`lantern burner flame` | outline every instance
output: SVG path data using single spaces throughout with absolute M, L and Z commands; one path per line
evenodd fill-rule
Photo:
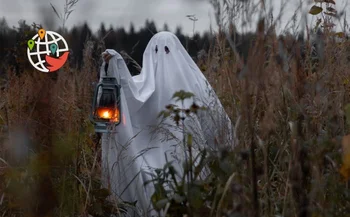
M 120 124 L 120 115 L 121 110 L 120 99 L 120 87 L 115 77 L 103 77 L 102 81 L 98 83 L 95 89 L 94 97 L 92 105 L 92 111 L 90 114 L 90 120 L 94 123 L 95 127 L 95 132 L 105 133 L 110 132 L 111 128 L 116 126 Z M 101 90 L 101 97 L 98 97 Z
M 97 114 L 98 118 L 104 119 L 106 120 L 110 120 L 112 122 L 118 122 L 119 120 L 119 111 L 118 109 L 108 108 L 98 108 L 97 110 Z
M 105 111 L 102 116 L 102 118 L 109 119 L 111 116 L 108 111 Z

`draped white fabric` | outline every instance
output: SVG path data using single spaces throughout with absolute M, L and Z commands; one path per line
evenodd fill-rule
M 144 171 L 151 171 L 151 168 L 162 168 L 166 163 L 165 153 L 169 161 L 175 160 L 174 167 L 179 173 L 183 171 L 181 164 L 184 160 L 186 155 L 183 144 L 184 132 L 193 134 L 193 147 L 197 150 L 203 148 L 211 148 L 216 149 L 223 146 L 232 148 L 231 123 L 218 98 L 204 76 L 175 35 L 169 32 L 160 32 L 153 36 L 146 48 L 143 57 L 142 71 L 139 75 L 132 77 L 121 55 L 115 51 L 108 49 L 104 51 L 114 56 L 109 60 L 108 75 L 116 77 L 121 85 L 122 123 L 117 127 L 116 132 L 103 135 L 102 148 L 102 157 L 104 168 L 105 185 L 107 182 L 117 198 L 128 201 L 136 201 L 142 211 L 150 207 L 150 199 L 154 190 L 151 184 L 144 187 L 143 183 L 152 178 Z M 182 125 L 178 127 L 172 119 L 161 120 L 158 116 L 160 112 L 164 110 L 167 105 L 173 104 L 183 108 L 189 108 L 194 102 L 199 106 L 203 105 L 211 109 L 199 112 L 185 119 Z M 174 93 L 181 90 L 195 94 L 195 99 L 187 99 L 183 102 L 172 99 Z M 102 78 L 105 74 L 103 62 L 100 74 Z

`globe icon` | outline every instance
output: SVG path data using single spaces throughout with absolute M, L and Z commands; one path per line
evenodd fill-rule
M 59 34 L 55 32 L 51 31 L 45 31 L 44 29 L 40 29 L 36 35 L 32 37 L 32 39 L 28 41 L 28 45 L 27 52 L 28 59 L 33 66 L 33 67 L 42 72 L 52 72 L 57 70 L 63 66 L 67 59 L 69 52 L 68 44 L 63 37 Z

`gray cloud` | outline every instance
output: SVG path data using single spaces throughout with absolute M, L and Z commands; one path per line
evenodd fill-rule
M 111 24 L 114 27 L 124 27 L 128 28 L 132 21 L 136 28 L 142 27 L 146 19 L 155 21 L 158 28 L 163 27 L 164 23 L 168 24 L 170 30 L 174 31 L 177 26 L 181 25 L 185 33 L 191 34 L 193 23 L 185 16 L 189 14 L 195 14 L 198 19 L 196 23 L 196 31 L 202 32 L 209 29 L 209 23 L 216 27 L 216 23 L 214 17 L 214 11 L 208 0 L 114 0 L 103 0 L 99 1 L 93 0 L 80 0 L 75 9 L 66 23 L 67 27 L 71 27 L 77 25 L 87 22 L 95 32 L 103 21 L 108 28 Z M 29 23 L 35 22 L 43 24 L 47 28 L 54 28 L 62 24 L 51 10 L 50 1 L 45 0 L 0 0 L 0 14 L 6 18 L 10 25 L 17 25 L 18 20 L 25 19 Z M 282 19 L 281 27 L 288 23 L 296 7 L 296 1 L 290 1 Z M 63 11 L 64 0 L 51 1 L 59 11 Z M 338 0 L 337 5 L 338 10 L 342 8 L 346 0 Z M 271 4 L 277 7 L 282 0 L 271 0 Z M 276 18 L 278 13 L 277 8 L 274 12 Z
M 48 29 L 56 29 L 59 24 L 60 26 L 60 23 L 56 16 L 53 16 L 52 11 L 52 9 L 50 5 L 43 4 L 37 7 L 38 19 L 43 21 L 42 22 L 43 28 Z
M 171 0 L 104 0 L 100 1 L 92 0 L 81 0 L 67 22 L 68 27 L 81 24 L 86 21 L 96 31 L 102 21 L 108 26 L 111 25 L 115 27 L 123 26 L 128 28 L 131 22 L 134 23 L 136 28 L 140 27 L 144 24 L 146 19 L 154 20 L 159 28 L 166 22 L 172 31 L 179 25 L 183 26 L 183 30 L 188 33 L 192 32 L 192 23 L 186 17 L 187 14 L 196 14 L 199 20 L 196 24 L 196 29 L 201 32 L 207 29 L 210 22 L 208 13 L 212 11 L 211 6 L 207 1 L 191 0 L 179 0 L 175 1 Z M 52 28 L 62 24 L 53 13 L 50 6 L 50 1 L 42 0 L 31 0 L 27 1 L 21 0 L 0 0 L 0 14 L 4 15 L 11 25 L 16 25 L 19 19 L 25 19 L 29 23 L 36 22 Z M 51 1 L 59 11 L 63 10 L 64 0 L 60 1 Z

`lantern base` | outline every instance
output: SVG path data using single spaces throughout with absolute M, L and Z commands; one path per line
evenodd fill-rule
M 114 127 L 109 124 L 107 124 L 95 123 L 94 127 L 95 133 L 112 133 L 117 131 L 113 130 L 116 127 Z
M 95 132 L 98 133 L 107 133 L 108 132 L 107 127 L 106 125 L 96 124 L 95 123 L 94 128 Z

